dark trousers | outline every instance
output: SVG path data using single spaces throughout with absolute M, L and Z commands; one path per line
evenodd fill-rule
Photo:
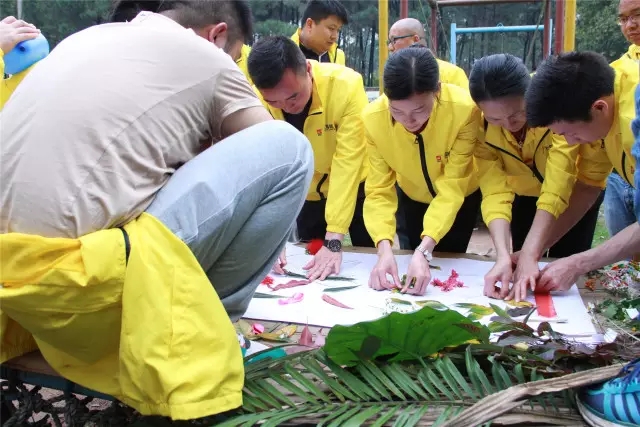
M 474 229 L 481 202 L 481 193 L 479 190 L 466 197 L 459 211 L 450 230 L 435 247 L 433 251 L 455 253 L 465 253 Z M 402 249 L 412 250 L 419 246 L 422 240 L 420 236 L 423 230 L 423 219 L 429 204 L 422 203 L 411 199 L 398 187 L 398 205 L 397 218 L 403 220 L 403 230 L 399 229 L 397 231 Z
M 297 230 L 299 239 L 303 242 L 307 242 L 313 239 L 324 239 L 326 232 L 327 224 L 325 219 L 326 199 L 319 201 L 305 201 L 301 211 L 297 218 Z M 374 247 L 374 243 L 364 225 L 363 212 L 363 206 L 365 197 L 364 182 L 359 185 L 354 214 L 349 229 L 351 241 L 354 246 L 369 247 Z
M 604 197 L 604 190 L 591 207 L 574 227 L 570 230 L 554 245 L 550 248 L 548 256 L 555 258 L 561 258 L 585 251 L 591 248 L 599 211 L 601 205 Z M 537 208 L 536 204 L 538 197 L 520 196 L 516 195 L 513 203 L 511 228 L 513 248 L 514 253 L 522 248 L 526 237 L 532 225 Z

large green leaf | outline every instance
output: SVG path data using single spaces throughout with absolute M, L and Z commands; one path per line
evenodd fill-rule
M 424 306 L 421 310 L 406 314 L 394 313 L 374 321 L 363 322 L 350 326 L 336 326 L 331 329 L 326 339 L 324 350 L 333 361 L 341 365 L 352 366 L 363 360 L 373 360 L 384 357 L 390 362 L 404 360 L 420 359 L 438 352 L 446 347 L 456 346 L 475 339 L 481 342 L 488 342 L 490 332 L 488 328 L 481 324 L 473 321 L 454 310 L 439 310 Z

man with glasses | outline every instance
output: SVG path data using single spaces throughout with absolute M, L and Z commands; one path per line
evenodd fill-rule
M 410 46 L 416 43 L 427 46 L 425 30 L 422 24 L 417 19 L 411 18 L 406 18 L 395 22 L 391 27 L 389 31 L 389 39 L 387 43 L 389 51 L 394 52 Z M 451 63 L 437 59 L 439 67 L 441 82 L 453 84 L 468 90 L 468 79 L 463 69 Z

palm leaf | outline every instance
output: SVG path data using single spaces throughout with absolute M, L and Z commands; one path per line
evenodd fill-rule
M 517 420 L 522 423 L 532 420 L 567 425 L 577 424 L 581 418 L 574 412 L 563 387 L 557 385 L 550 388 L 551 394 L 545 394 L 545 388 L 537 385 L 561 380 L 566 377 L 550 380 L 544 379 L 537 371 L 487 355 L 497 353 L 487 351 L 487 345 L 476 346 L 472 344 L 462 348 L 463 352 L 430 359 L 389 363 L 364 360 L 351 367 L 342 367 L 331 361 L 322 349 L 316 349 L 288 356 L 281 359 L 257 362 L 246 366 L 245 403 L 240 414 L 217 425 L 227 427 L 249 425 L 259 422 L 264 426 L 305 423 L 323 426 L 395 425 L 400 426 L 432 425 L 453 426 L 481 425 L 492 420 Z M 525 407 L 526 395 L 538 396 L 538 400 Z M 496 406 L 488 396 L 494 393 L 501 398 L 501 404 Z M 585 375 L 594 376 L 592 370 Z M 615 375 L 613 371 L 603 375 Z

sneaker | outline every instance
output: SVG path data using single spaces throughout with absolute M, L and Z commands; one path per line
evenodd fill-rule
M 608 381 L 581 389 L 577 396 L 577 406 L 582 416 L 591 427 L 640 426 L 640 357 L 625 366 L 617 377 Z

